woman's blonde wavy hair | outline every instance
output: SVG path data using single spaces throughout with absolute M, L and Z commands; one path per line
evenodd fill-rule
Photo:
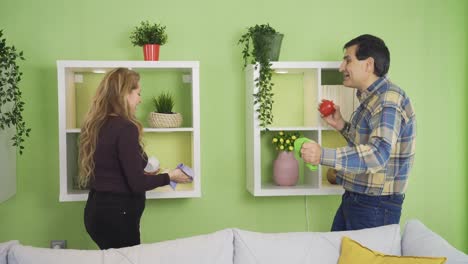
M 90 108 L 83 123 L 79 140 L 79 174 L 78 183 L 79 187 L 84 188 L 88 187 L 90 180 L 93 176 L 95 166 L 94 157 L 98 135 L 101 128 L 110 115 L 116 115 L 128 120 L 137 126 L 139 133 L 139 141 L 143 150 L 142 137 L 142 126 L 135 117 L 135 114 L 128 103 L 127 97 L 133 90 L 138 88 L 138 83 L 140 78 L 139 74 L 131 70 L 124 68 L 117 68 L 108 72 L 104 77 L 98 87 Z

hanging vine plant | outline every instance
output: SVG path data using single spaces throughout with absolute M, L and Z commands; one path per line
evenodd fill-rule
M 274 84 L 271 82 L 273 70 L 271 68 L 271 61 L 275 61 L 278 60 L 283 35 L 278 32 L 268 24 L 262 24 L 249 27 L 247 33 L 242 35 L 238 43 L 244 45 L 242 52 L 245 68 L 248 63 L 253 63 L 256 71 L 260 66 L 259 78 L 255 79 L 255 84 L 258 90 L 254 95 L 254 104 L 259 104 L 259 108 L 257 110 L 258 118 L 262 127 L 265 128 L 273 123 L 273 116 L 272 112 L 273 106 L 273 94 L 272 89 Z M 252 41 L 253 47 L 249 46 Z
M 17 51 L 15 47 L 7 45 L 6 40 L 3 36 L 3 30 L 0 30 L 0 129 L 3 130 L 13 126 L 16 128 L 16 132 L 11 140 L 13 141 L 12 145 L 18 149 L 20 154 L 22 154 L 24 147 L 23 145 L 25 137 L 29 137 L 31 129 L 26 127 L 25 121 L 23 119 L 22 113 L 24 109 L 24 103 L 22 100 L 22 94 L 17 84 L 21 81 L 22 74 L 17 64 L 17 60 L 24 60 L 23 53 L 22 51 Z

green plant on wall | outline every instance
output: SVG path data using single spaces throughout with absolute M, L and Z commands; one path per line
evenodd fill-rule
M 238 43 L 243 45 L 242 53 L 244 61 L 244 67 L 249 63 L 255 64 L 255 69 L 260 68 L 259 78 L 255 80 L 255 84 L 258 90 L 254 95 L 254 104 L 259 104 L 259 108 L 257 110 L 258 118 L 261 126 L 265 128 L 273 122 L 272 106 L 273 104 L 273 94 L 272 89 L 274 84 L 271 81 L 273 71 L 271 68 L 271 60 L 278 60 L 280 46 L 283 35 L 278 32 L 268 24 L 262 24 L 249 27 L 246 33 L 242 35 Z M 252 41 L 253 47 L 251 48 L 250 44 Z
M 23 119 L 22 113 L 24 109 L 24 103 L 22 100 L 22 94 L 18 86 L 18 84 L 21 80 L 22 73 L 17 64 L 17 60 L 24 60 L 23 54 L 22 50 L 18 52 L 14 46 L 8 46 L 6 40 L 3 36 L 3 30 L 0 30 L 0 129 L 4 130 L 9 127 L 14 126 L 16 127 L 16 132 L 12 139 L 14 147 L 15 145 L 21 154 L 23 153 L 24 145 L 23 147 L 24 137 L 29 137 L 31 129 L 26 127 L 25 121 Z
M 167 92 L 168 93 L 163 93 L 158 96 L 153 98 L 153 103 L 155 108 L 155 112 L 160 113 L 170 114 L 173 113 L 172 110 L 174 106 L 174 100 L 171 94 Z
M 162 25 L 156 23 L 151 25 L 148 21 L 143 21 L 139 26 L 135 27 L 130 36 L 131 43 L 135 46 L 143 46 L 146 44 L 155 44 L 164 45 L 167 41 L 167 34 L 165 33 L 166 27 Z

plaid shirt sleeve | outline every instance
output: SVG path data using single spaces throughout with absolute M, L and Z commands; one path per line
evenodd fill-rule
M 369 137 L 368 144 L 361 144 L 355 145 L 349 140 L 351 144 L 348 146 L 336 149 L 322 148 L 322 155 L 321 164 L 329 166 L 347 173 L 355 174 L 362 173 L 376 173 L 384 168 L 390 157 L 391 149 L 397 142 L 401 127 L 402 114 L 396 106 L 382 106 L 375 110 L 369 121 L 369 130 L 370 134 L 358 131 L 360 137 Z M 345 136 L 346 139 L 350 138 Z

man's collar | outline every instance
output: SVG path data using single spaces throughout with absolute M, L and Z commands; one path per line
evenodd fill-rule
M 365 90 L 363 91 L 358 90 L 356 93 L 356 95 L 360 102 L 364 101 L 367 98 L 377 90 L 384 84 L 387 82 L 387 78 L 384 76 L 385 77 L 380 77 Z

